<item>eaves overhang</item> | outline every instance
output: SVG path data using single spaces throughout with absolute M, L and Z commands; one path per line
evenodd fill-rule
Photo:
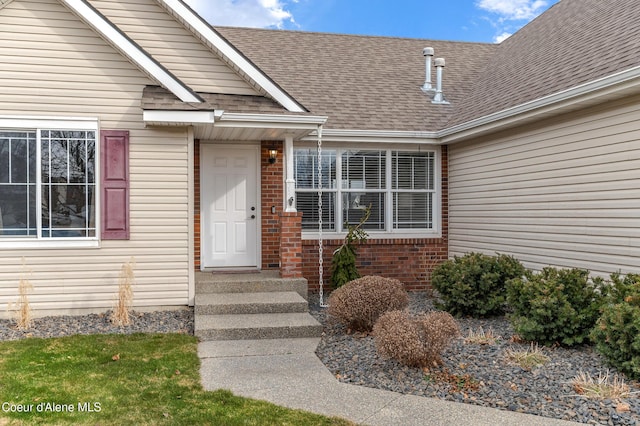
M 143 120 L 146 126 L 175 127 L 193 127 L 196 138 L 206 140 L 234 140 L 238 141 L 247 140 L 282 140 L 287 134 L 297 139 L 301 138 L 316 130 L 327 121 L 327 117 L 323 116 L 276 114 L 259 114 L 226 112 L 222 110 L 195 110 L 191 111 L 177 110 L 150 110 L 143 110 Z
M 59 0 L 69 9 L 140 69 L 175 95 L 183 102 L 199 104 L 204 100 L 152 57 L 141 47 L 120 30 L 96 9 L 85 0 Z
M 437 138 L 444 144 L 452 144 L 498 131 L 583 108 L 631 95 L 640 93 L 640 65 L 633 68 L 595 80 L 491 114 L 450 127 L 437 132 Z

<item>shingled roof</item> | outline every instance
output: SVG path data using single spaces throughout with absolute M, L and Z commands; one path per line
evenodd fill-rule
M 329 117 L 326 128 L 338 129 L 425 131 L 438 129 L 447 123 L 484 66 L 486 61 L 498 46 L 490 44 L 454 42 L 398 38 L 239 28 L 217 27 L 217 31 L 229 41 L 312 113 Z M 425 78 L 425 61 L 422 51 L 424 47 L 433 47 L 437 56 L 447 59 L 444 78 L 444 96 L 452 105 L 433 105 L 430 98 L 420 90 Z
M 463 98 L 449 124 L 458 124 L 537 99 L 640 65 L 640 8 L 637 0 L 562 0 L 499 45 L 471 90 Z
M 562 0 L 500 45 L 429 40 L 222 27 L 215 29 L 312 113 L 330 116 L 326 127 L 337 129 L 435 131 L 478 118 L 640 65 L 640 11 L 636 0 Z M 424 58 L 421 50 L 426 46 L 435 47 L 436 57 L 445 57 L 444 94 L 450 105 L 436 105 L 419 89 L 424 81 Z

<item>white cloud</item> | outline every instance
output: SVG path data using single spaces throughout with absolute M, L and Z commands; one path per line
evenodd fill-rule
M 508 32 L 504 32 L 494 37 L 494 43 L 500 43 L 510 37 L 512 34 Z
M 534 18 L 541 13 L 548 4 L 547 0 L 480 0 L 476 3 L 479 8 L 499 15 L 502 20 L 524 20 L 528 21 Z
M 283 28 L 286 23 L 296 23 L 291 12 L 287 10 L 287 1 L 275 0 L 185 0 L 188 4 L 212 25 L 249 27 L 266 28 Z M 295 4 L 298 0 L 290 0 Z
M 505 40 L 522 26 L 542 13 L 549 4 L 549 0 L 477 0 L 476 7 L 490 13 L 495 16 L 486 18 L 496 30 L 496 34 L 494 37 L 494 42 L 499 43 Z

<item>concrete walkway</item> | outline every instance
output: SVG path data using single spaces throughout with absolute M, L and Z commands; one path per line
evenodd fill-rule
M 256 340 L 214 341 L 200 343 L 198 349 L 201 360 L 201 379 L 206 390 L 227 389 L 240 396 L 268 401 L 281 406 L 308 411 L 325 415 L 346 418 L 360 425 L 379 426 L 443 425 L 506 426 L 524 425 L 547 426 L 575 425 L 580 424 L 570 422 L 430 398 L 414 396 L 341 383 L 331 374 L 314 353 L 320 339 L 277 339 L 271 340 Z

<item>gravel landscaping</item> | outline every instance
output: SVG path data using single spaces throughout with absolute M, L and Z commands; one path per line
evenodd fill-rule
M 193 334 L 194 322 L 192 309 L 182 309 L 170 311 L 136 312 L 131 313 L 132 325 L 120 327 L 113 325 L 110 320 L 110 313 L 91 314 L 78 316 L 61 316 L 37 318 L 33 320 L 33 327 L 28 330 L 17 330 L 14 320 L 0 320 L 0 341 L 13 340 L 30 337 L 47 338 L 60 337 L 79 334 L 122 334 L 145 333 L 180 333 Z
M 348 334 L 344 327 L 328 319 L 325 310 L 319 307 L 317 298 L 310 297 L 311 312 L 324 326 L 324 334 L 316 354 L 335 376 L 343 382 L 408 394 L 431 397 L 591 424 L 620 425 L 640 425 L 640 383 L 625 381 L 630 387 L 631 396 L 624 399 L 589 399 L 577 393 L 571 382 L 579 372 L 589 373 L 593 378 L 607 371 L 602 359 L 590 346 L 576 349 L 555 348 L 541 348 L 550 361 L 542 366 L 526 369 L 507 359 L 507 352 L 530 350 L 530 343 L 514 343 L 511 339 L 514 333 L 509 323 L 504 317 L 491 319 L 458 319 L 462 335 L 443 355 L 444 365 L 427 371 L 404 366 L 392 360 L 386 360 L 377 355 L 373 336 L 359 334 Z M 410 312 L 419 313 L 434 309 L 431 301 L 424 292 L 410 295 Z M 484 344 L 464 342 L 470 331 L 477 334 L 481 327 L 485 333 L 490 330 L 499 338 L 492 344 Z

